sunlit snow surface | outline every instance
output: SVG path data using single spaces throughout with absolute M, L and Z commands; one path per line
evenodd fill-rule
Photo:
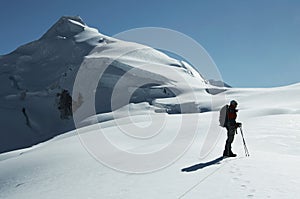
M 217 144 L 205 159 L 199 159 L 200 149 L 206 137 L 207 128 L 212 125 L 210 119 L 214 112 L 187 114 L 190 118 L 197 117 L 202 121 L 197 131 L 195 140 L 190 148 L 178 161 L 167 167 L 152 173 L 142 174 L 123 173 L 105 166 L 95 159 L 86 151 L 77 134 L 73 131 L 32 148 L 8 153 L 0 155 L 0 198 L 18 199 L 25 198 L 116 198 L 211 198 L 300 198 L 300 174 L 299 170 L 300 162 L 300 106 L 299 102 L 300 92 L 300 83 L 290 86 L 267 89 L 229 89 L 225 94 L 228 99 L 236 99 L 239 103 L 238 121 L 243 122 L 243 129 L 248 148 L 250 152 L 250 157 L 244 157 L 244 150 L 240 133 L 235 138 L 232 150 L 238 154 L 237 158 L 224 160 L 219 164 L 215 164 L 193 172 L 181 172 L 181 169 L 200 163 L 211 161 L 221 155 L 226 137 L 224 129 L 220 134 Z M 102 132 L 115 138 L 115 144 L 127 150 L 140 151 L 156 150 L 171 141 L 162 139 L 146 144 L 137 140 L 130 142 L 122 137 L 125 136 L 121 126 L 132 125 L 146 126 L 152 121 L 146 120 L 150 113 L 153 120 L 158 119 L 163 115 L 171 125 L 169 133 L 176 131 L 181 115 L 168 115 L 164 113 L 153 113 L 155 109 L 144 104 L 131 105 L 132 123 L 122 122 L 124 116 L 112 121 L 108 114 L 103 115 Z M 85 127 L 86 134 L 91 134 L 96 132 L 89 131 L 89 127 Z M 117 126 L 115 120 L 119 121 Z

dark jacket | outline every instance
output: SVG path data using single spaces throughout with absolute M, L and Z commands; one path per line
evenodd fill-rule
M 230 127 L 236 127 L 237 125 L 236 119 L 237 117 L 237 112 L 238 110 L 234 108 L 236 107 L 229 106 L 228 111 L 227 115 L 228 114 L 227 126 Z

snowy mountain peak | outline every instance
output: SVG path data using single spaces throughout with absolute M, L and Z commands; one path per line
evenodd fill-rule
M 80 17 L 63 16 L 39 39 L 24 45 L 9 54 L 0 57 L 0 88 L 1 92 L 0 99 L 0 118 L 0 126 L 7 131 L 1 134 L 6 139 L 0 139 L 0 153 L 6 151 L 29 146 L 44 141 L 64 132 L 74 129 L 72 104 L 76 104 L 76 111 L 84 110 L 88 103 L 89 95 L 80 95 L 86 91 L 73 92 L 74 83 L 82 64 L 92 77 L 84 78 L 84 82 L 95 82 L 95 107 L 96 113 L 108 113 L 133 103 L 147 103 L 152 106 L 159 107 L 159 112 L 176 113 L 198 112 L 202 110 L 207 110 L 207 103 L 203 103 L 204 99 L 211 96 L 204 90 L 209 86 L 201 75 L 190 65 L 183 61 L 177 60 L 151 47 L 136 43 L 119 40 L 99 33 L 97 29 L 87 26 Z M 199 96 L 202 100 L 201 104 L 196 101 L 193 93 L 197 89 Z M 81 116 L 82 121 L 95 114 L 85 113 Z M 10 122 L 14 118 L 18 118 L 15 123 Z M 181 101 L 177 101 L 177 96 L 181 96 Z M 124 96 L 128 96 L 128 100 L 123 100 Z M 103 72 L 99 79 L 99 71 Z M 180 107 L 184 103 L 184 110 Z M 15 140 L 16 136 L 20 139 Z
M 84 30 L 84 28 L 86 25 L 83 21 L 79 16 L 63 16 L 41 37 L 43 38 L 47 38 L 64 37 L 68 38 L 78 34 Z

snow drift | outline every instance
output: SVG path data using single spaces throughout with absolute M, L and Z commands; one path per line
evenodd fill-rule
M 214 160 L 222 154 L 226 138 L 226 131 L 220 132 L 218 143 L 205 159 L 199 159 L 199 151 L 205 139 L 206 131 L 211 124 L 208 118 L 215 112 L 188 114 L 189 118 L 199 117 L 202 122 L 197 132 L 197 136 L 194 142 L 187 152 L 177 161 L 168 167 L 151 173 L 143 174 L 136 174 L 119 172 L 101 164 L 88 154 L 79 140 L 77 134 L 73 131 L 31 148 L 0 154 L 0 198 L 14 199 L 23 198 L 50 198 L 149 198 L 189 198 L 193 199 L 199 197 L 216 199 L 221 198 L 299 198 L 300 194 L 299 190 L 300 176 L 299 170 L 300 140 L 300 106 L 299 102 L 300 84 L 268 89 L 243 89 L 231 88 L 225 93 L 229 99 L 236 99 L 239 103 L 238 121 L 243 122 L 243 129 L 248 148 L 251 156 L 245 159 L 243 146 L 240 134 L 236 135 L 233 145 L 233 149 L 239 156 L 235 159 L 230 159 L 219 164 L 213 164 L 191 172 L 181 172 L 181 169 L 189 167 Z M 107 121 L 100 124 L 104 133 L 112 136 L 114 143 L 120 147 L 135 151 L 158 150 L 168 140 L 158 139 L 148 144 L 142 140 L 128 141 L 123 134 L 122 128 L 129 126 L 121 117 L 111 121 L 110 113 L 106 113 L 98 116 Z M 137 106 L 131 104 L 132 108 L 134 125 L 147 125 L 148 112 L 144 110 L 146 105 L 150 109 L 149 103 L 141 103 Z M 182 114 L 172 115 L 166 115 L 171 125 L 165 130 L 172 134 L 177 131 L 178 123 Z M 160 120 L 160 114 L 154 114 L 153 120 Z M 85 128 L 85 134 L 97 133 Z M 117 111 L 126 112 L 125 108 Z

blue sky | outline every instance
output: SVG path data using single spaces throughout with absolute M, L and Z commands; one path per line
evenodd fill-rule
M 163 27 L 179 31 L 191 37 L 201 44 L 211 56 L 217 65 L 225 82 L 235 87 L 269 87 L 285 85 L 300 82 L 300 1 L 282 0 L 254 0 L 250 1 L 216 0 L 199 1 L 193 0 L 178 1 L 174 0 L 126 0 L 122 1 L 110 0 L 88 0 L 84 1 L 58 0 L 45 1 L 39 0 L 0 0 L 0 22 L 1 26 L 0 43 L 0 54 L 7 54 L 19 46 L 39 38 L 46 31 L 63 15 L 80 15 L 89 26 L 96 27 L 101 32 L 108 35 L 113 35 L 129 29 L 143 27 Z

